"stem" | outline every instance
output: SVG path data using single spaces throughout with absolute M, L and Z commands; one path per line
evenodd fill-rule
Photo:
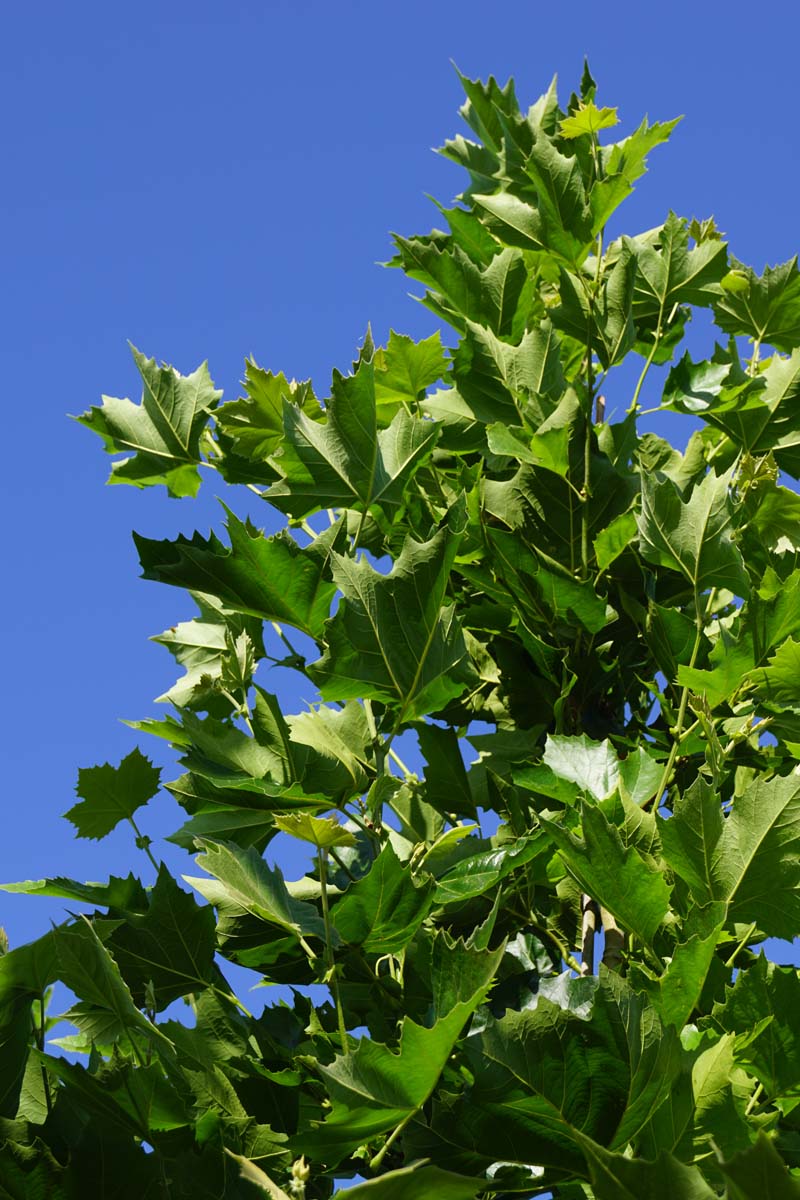
M 371 1160 L 369 1165 L 371 1170 L 377 1170 L 380 1166 L 387 1152 L 397 1138 L 403 1131 L 419 1110 L 419 1108 L 415 1108 L 399 1123 L 391 1133 L 382 1147 Z
M 35 1027 L 36 1038 L 39 1051 L 44 1053 L 46 1030 L 45 1003 L 45 990 L 40 993 L 39 1005 L 40 1003 L 40 1020 L 39 1025 Z M 45 1064 L 41 1063 L 41 1073 L 46 1105 L 48 1116 L 52 1115 L 52 1101 L 47 1071 Z
M 367 514 L 367 510 L 366 507 L 362 509 L 354 541 L 352 547 L 352 553 L 354 557 L 358 549 Z
M 336 967 L 332 944 L 332 929 L 330 920 L 327 891 L 327 849 L 319 847 L 319 871 L 320 875 L 322 911 L 325 934 L 325 958 L 329 980 L 335 1003 L 342 1050 L 343 1055 L 347 1055 L 347 1035 L 343 1012 L 336 974 Z
M 764 1091 L 764 1085 L 760 1082 L 752 1093 L 745 1110 L 745 1116 L 749 1116 L 760 1098 Z
M 148 842 L 143 836 L 136 823 L 133 816 L 128 816 L 128 820 L 134 831 L 137 839 L 137 844 L 143 849 L 157 873 L 161 868 L 151 853 Z
M 664 310 L 664 301 L 663 298 L 660 305 L 656 331 L 652 347 L 646 360 L 635 389 L 628 412 L 635 412 L 638 406 L 638 401 L 642 388 L 659 346 L 662 334 L 662 326 Z
M 221 688 L 220 692 L 233 706 L 236 714 L 244 721 L 251 736 L 255 736 L 249 713 L 246 704 L 240 703 L 228 689 Z
M 607 909 L 600 907 L 601 920 L 605 935 L 605 943 L 602 961 L 605 967 L 610 970 L 618 971 L 622 963 L 622 957 L 625 945 L 625 935 L 613 916 Z
M 760 334 L 754 341 L 753 352 L 748 369 L 748 374 L 753 377 L 757 375 L 759 362 L 761 343 L 762 339 Z
M 683 725 L 688 704 L 689 686 L 685 685 L 682 690 L 676 722 L 671 732 L 673 736 L 673 741 L 667 761 L 656 791 L 641 807 L 646 808 L 655 801 L 657 804 L 668 785 L 682 738 Z M 690 670 L 694 667 L 701 645 L 705 617 L 698 614 L 696 621 L 696 634 L 692 652 L 688 666 Z
M 272 621 L 271 623 L 276 633 L 287 648 L 292 656 L 300 662 L 305 664 L 305 657 L 298 652 L 291 642 L 278 622 Z
M 415 773 L 410 770 L 403 761 L 391 747 L 388 752 L 388 757 L 390 757 L 402 771 L 406 778 L 415 778 Z
M 581 948 L 581 960 L 580 975 L 585 976 L 594 974 L 594 942 L 597 929 L 598 907 L 595 901 L 588 894 L 583 894 L 581 898 L 582 913 Z
M 733 967 L 735 960 L 740 952 L 752 936 L 756 929 L 756 924 L 754 921 L 747 929 L 742 937 L 737 944 L 733 952 L 723 966 L 727 968 Z

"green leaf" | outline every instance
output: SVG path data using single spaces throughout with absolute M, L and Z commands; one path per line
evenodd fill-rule
M 636 538 L 638 530 L 637 514 L 632 510 L 628 510 L 613 519 L 594 539 L 593 547 L 599 571 L 605 571 Z
M 135 812 L 157 794 L 159 787 L 160 771 L 136 748 L 115 767 L 108 763 L 94 767 L 80 769 L 76 790 L 81 799 L 64 816 L 76 827 L 76 836 L 100 840 L 109 834 L 120 821 L 131 818 Z
M 800 1196 L 800 1182 L 792 1177 L 771 1140 L 762 1132 L 754 1146 L 740 1152 L 728 1161 L 719 1162 L 720 1169 L 729 1181 L 730 1200 L 797 1200 Z
M 623 244 L 615 264 L 603 281 L 598 296 L 593 296 L 587 290 L 587 280 L 567 270 L 561 272 L 560 305 L 551 312 L 555 327 L 582 343 L 590 339 L 594 351 L 605 370 L 621 360 L 634 343 L 636 335 L 633 319 L 634 284 L 636 276 L 637 261 L 628 244 Z
M 387 843 L 376 858 L 367 874 L 350 886 L 333 910 L 333 921 L 344 942 L 361 946 L 364 951 L 375 955 L 397 954 L 407 945 L 430 911 L 434 883 L 428 878 L 415 883 L 408 866 L 402 866 L 391 845 Z
M 270 868 L 261 856 L 251 848 L 245 850 L 233 844 L 200 839 L 197 844 L 203 849 L 195 861 L 214 878 L 183 877 L 213 905 L 227 904 L 238 908 L 295 936 L 307 934 L 324 938 L 324 926 L 313 905 L 293 899 L 288 892 L 280 868 Z
M 387 348 L 375 352 L 375 397 L 379 424 L 383 426 L 388 424 L 400 406 L 409 406 L 413 412 L 428 387 L 444 377 L 449 365 L 441 344 L 441 337 L 438 331 L 428 338 L 416 343 L 409 337 L 391 331 Z
M 550 609 L 556 619 L 576 620 L 591 633 L 597 634 L 608 624 L 610 615 L 607 605 L 596 593 L 591 583 L 578 580 L 556 562 L 547 559 L 533 546 L 528 546 L 518 535 L 491 528 L 489 535 L 497 570 L 523 609 L 537 607 L 540 600 Z
M 573 802 L 582 794 L 599 801 L 609 798 L 618 790 L 622 790 L 638 805 L 650 799 L 661 776 L 662 769 L 641 746 L 621 760 L 609 741 L 597 742 L 582 734 L 574 737 L 548 735 L 541 766 L 525 767 L 514 772 L 514 782 L 536 791 Z
M 415 726 L 421 752 L 426 762 L 424 773 L 427 798 L 438 810 L 470 817 L 475 817 L 475 804 L 461 751 L 459 740 L 454 730 L 426 722 L 420 722 Z
M 730 902 L 732 918 L 754 923 L 769 936 L 792 938 L 800 920 L 800 866 L 797 855 L 800 836 L 800 781 L 796 775 L 766 779 L 757 776 L 734 801 L 729 817 L 723 817 L 718 792 L 701 777 L 675 804 L 673 818 L 658 821 L 664 857 L 687 881 L 696 899 L 703 903 L 711 899 Z
M 798 693 L 798 673 L 800 669 L 800 640 L 790 637 L 780 646 L 770 658 L 766 666 L 750 672 L 747 680 L 753 684 L 757 693 L 771 709 L 796 709 L 800 704 Z
M 692 908 L 683 928 L 683 939 L 676 945 L 666 970 L 659 981 L 659 1009 L 665 1024 L 672 1024 L 679 1032 L 689 1020 L 700 998 L 718 943 L 718 939 L 727 915 L 726 904 L 712 902 L 705 906 Z
M 714 307 L 715 322 L 727 333 L 748 336 L 758 343 L 765 342 L 784 352 L 790 352 L 800 345 L 800 275 L 796 257 L 775 267 L 766 266 L 762 276 L 732 257 L 731 262 L 736 274 L 736 287 L 724 290 Z
M 245 397 L 221 405 L 214 414 L 217 427 L 231 439 L 232 448 L 237 455 L 256 462 L 263 462 L 273 453 L 282 440 L 284 431 L 283 412 L 284 399 L 297 406 L 312 420 L 321 418 L 322 410 L 314 395 L 310 381 L 288 381 L 282 372 L 277 375 L 260 367 L 251 359 L 247 359 L 245 366 Z
M 69 926 L 61 926 L 52 930 L 52 934 L 60 980 L 82 1000 L 113 1018 L 119 1027 L 150 1042 L 162 1052 L 171 1055 L 172 1047 L 165 1035 L 140 1012 L 114 958 L 100 939 L 92 924 L 84 918 Z
M 518 423 L 521 404 L 533 397 L 558 396 L 564 385 L 559 352 L 559 342 L 551 323 L 546 320 L 525 332 L 520 341 L 513 344 L 503 341 L 488 328 L 468 320 L 465 335 L 453 357 L 453 378 L 468 416 L 480 422 Z M 429 398 L 424 405 L 427 412 L 438 419 L 442 402 L 440 393 L 438 398 Z
M 649 945 L 669 911 L 670 888 L 662 871 L 644 859 L 633 847 L 624 845 L 619 833 L 599 809 L 584 803 L 581 807 L 582 841 L 554 822 L 540 818 L 553 838 L 568 869 L 583 889 L 614 915 L 622 926 Z
M 612 127 L 619 123 L 616 108 L 604 107 L 600 109 L 591 100 L 587 103 L 581 103 L 573 113 L 560 122 L 560 135 L 565 138 L 572 139 L 587 135 L 591 136 L 603 129 Z
M 656 1200 L 716 1200 L 717 1194 L 707 1183 L 697 1167 L 686 1165 L 669 1154 L 662 1152 L 655 1161 L 650 1162 L 609 1151 L 603 1147 L 585 1140 L 584 1144 L 589 1165 L 592 1188 L 597 1200 Z
M 701 243 L 690 250 L 687 222 L 671 212 L 659 233 L 658 246 L 643 244 L 636 248 L 637 273 L 634 300 L 634 314 L 637 321 L 655 318 L 663 320 L 674 305 L 689 304 L 708 307 L 721 295 L 719 284 L 727 269 L 727 251 L 724 242 L 712 239 Z
M 485 850 L 461 860 L 438 879 L 434 899 L 437 904 L 459 903 L 488 891 L 513 872 L 547 851 L 545 839 L 538 833 L 489 850 Z
M 351 508 L 366 512 L 375 504 L 390 516 L 398 511 L 414 473 L 431 452 L 439 432 L 436 426 L 400 410 L 386 429 L 378 431 L 375 361 L 362 358 L 353 376 L 334 375 L 332 398 L 326 410 L 326 421 L 312 421 L 299 409 L 286 401 L 284 408 L 284 438 L 274 463 L 282 477 L 267 493 L 269 502 L 296 519 L 325 508 Z
M 728 588 L 738 595 L 746 596 L 749 590 L 748 579 L 740 553 L 732 537 L 732 521 L 729 497 L 730 474 L 716 475 L 711 471 L 696 485 L 685 502 L 670 478 L 642 474 L 642 511 L 639 521 L 641 555 L 648 561 L 681 572 L 698 598 L 708 587 Z
M 617 143 L 600 148 L 600 158 L 603 165 L 603 177 L 596 180 L 591 190 L 589 199 L 593 217 L 593 233 L 599 232 L 619 205 L 632 192 L 634 182 L 646 172 L 646 158 L 651 149 L 667 140 L 681 118 L 666 122 L 649 124 L 646 117 L 634 133 Z
M 111 876 L 107 884 L 93 883 L 82 883 L 62 877 L 58 877 L 7 884 L 0 884 L 0 890 L 17 893 L 63 898 L 89 904 L 122 909 L 138 909 L 145 903 L 146 894 L 139 879 L 130 874 L 125 878 Z
M 452 516 L 448 525 L 422 544 L 408 538 L 389 575 L 381 575 L 365 560 L 334 556 L 334 578 L 343 595 L 336 613 L 325 628 L 327 647 L 322 657 L 308 668 L 324 699 L 339 700 L 366 697 L 383 700 L 398 706 L 397 724 L 439 709 L 462 692 L 471 678 L 464 639 L 452 605 L 445 607 L 447 582 L 461 536 L 458 514 Z
M 283 621 L 314 637 L 319 635 L 327 617 L 336 587 L 328 580 L 330 547 L 315 544 L 302 550 L 286 530 L 267 538 L 248 521 L 243 523 L 225 505 L 231 545 L 228 549 L 213 533 L 208 540 L 196 532 L 191 539 L 180 536 L 174 541 L 157 541 L 133 534 L 145 578 L 210 593 L 234 610 L 267 620 Z
M 78 418 L 79 422 L 100 435 L 108 453 L 133 452 L 131 456 L 114 464 L 109 482 L 131 484 L 144 487 L 163 483 L 174 497 L 195 496 L 200 484 L 200 477 L 196 465 L 201 461 L 200 440 L 211 413 L 223 393 L 215 390 L 205 363 L 190 375 L 184 377 L 172 367 L 157 364 L 132 347 L 133 356 L 144 385 L 141 403 L 137 405 L 128 399 L 104 397 L 102 407 L 94 407 Z
M 780 968 L 769 962 L 762 952 L 749 969 L 739 972 L 732 987 L 726 990 L 724 1001 L 715 1003 L 709 1021 L 713 1027 L 739 1037 L 740 1043 L 737 1049 L 737 1060 L 763 1083 L 771 1098 L 796 1095 L 800 1089 L 800 982 L 795 968 Z
M 351 1188 L 340 1189 L 342 1196 L 350 1195 L 352 1200 L 473 1200 L 485 1185 L 485 1180 L 468 1179 L 436 1166 L 418 1164 L 387 1172 L 379 1177 Z
M 669 1094 L 680 1066 L 680 1049 L 674 1031 L 664 1031 L 654 1011 L 619 978 L 605 971 L 600 979 L 551 979 L 553 999 L 539 991 L 534 1007 L 519 1012 L 509 1011 L 466 1040 L 467 1063 L 474 1080 L 468 1094 L 455 1103 L 444 1102 L 433 1110 L 429 1131 L 414 1131 L 413 1151 L 441 1155 L 444 1144 L 450 1148 L 452 1166 L 476 1171 L 500 1160 L 510 1164 L 537 1165 L 585 1178 L 586 1139 L 620 1150 L 632 1139 Z
M 274 819 L 276 827 L 291 836 L 312 844 L 319 849 L 327 849 L 340 846 L 355 846 L 356 842 L 353 834 L 334 817 L 320 818 L 308 813 L 291 813 L 283 815 L 276 815 Z
M 300 1134 L 293 1140 L 299 1149 L 317 1153 L 336 1154 L 341 1158 L 363 1141 L 392 1128 L 418 1111 L 430 1095 L 465 1023 L 486 994 L 503 953 L 502 945 L 497 951 L 470 953 L 477 968 L 470 973 L 469 988 L 451 993 L 456 1001 L 451 1008 L 437 1011 L 436 1023 L 427 1028 L 405 1017 L 402 1023 L 398 1052 L 367 1038 L 360 1039 L 352 1052 L 336 1058 L 332 1066 L 321 1068 L 334 1108 L 325 1123 L 307 1135 Z
M 181 996 L 199 992 L 214 981 L 215 925 L 212 909 L 199 906 L 191 895 L 180 888 L 163 864 L 149 896 L 146 911 L 126 913 L 125 922 L 112 933 L 106 944 L 113 955 L 139 1007 L 152 1007 L 159 1011 Z

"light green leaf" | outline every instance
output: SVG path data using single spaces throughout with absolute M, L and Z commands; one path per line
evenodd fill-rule
M 607 799 L 618 790 L 623 790 L 638 805 L 651 798 L 663 769 L 641 746 L 621 760 L 609 741 L 597 742 L 582 734 L 577 736 L 548 735 L 541 765 L 520 768 L 513 773 L 515 782 L 525 787 L 573 803 L 582 793 L 598 801 Z
M 736 796 L 729 816 L 723 817 L 717 792 L 701 778 L 675 803 L 673 818 L 658 820 L 664 856 L 672 868 L 686 879 L 695 897 L 702 903 L 710 899 L 729 901 L 731 918 L 756 923 L 756 927 L 770 936 L 792 938 L 800 920 L 800 858 L 800 779 L 794 774 L 785 777 L 755 778 L 740 795 Z
M 213 879 L 184 876 L 185 880 L 214 905 L 225 903 L 235 906 L 270 924 L 275 925 L 294 935 L 309 934 L 324 938 L 324 925 L 313 905 L 293 899 L 286 888 L 280 868 L 270 868 L 261 856 L 251 848 L 245 850 L 233 844 L 200 839 L 198 843 L 202 850 L 196 861 Z
M 568 139 L 572 139 L 587 135 L 591 136 L 603 129 L 612 127 L 619 123 L 616 108 L 604 107 L 600 109 L 591 100 L 587 103 L 581 103 L 573 113 L 560 122 L 560 135 Z
M 196 464 L 201 461 L 200 440 L 213 409 L 223 393 L 215 390 L 205 363 L 190 375 L 183 376 L 173 368 L 165 365 L 159 367 L 154 359 L 148 359 L 132 346 L 132 353 L 144 385 L 141 403 L 137 405 L 128 399 L 104 397 L 102 407 L 94 407 L 76 420 L 100 435 L 109 453 L 133 452 L 132 456 L 114 463 L 109 483 L 128 483 L 142 487 L 163 483 L 173 496 L 194 496 L 201 484 Z
M 353 834 L 342 825 L 336 817 L 321 818 L 305 812 L 296 812 L 287 814 L 276 814 L 274 821 L 277 828 L 293 837 L 312 844 L 319 849 L 328 849 L 339 846 L 354 846 L 356 842 Z
M 408 406 L 414 410 L 427 388 L 445 376 L 449 365 L 441 344 L 441 337 L 438 331 L 428 338 L 416 343 L 409 337 L 391 331 L 387 348 L 377 350 L 375 356 L 375 398 L 380 426 L 387 425 L 400 406 Z
M 64 815 L 77 828 L 76 836 L 100 840 L 109 834 L 119 822 L 128 818 L 157 794 L 159 787 L 160 771 L 136 748 L 115 767 L 108 763 L 94 767 L 80 769 L 76 790 L 81 799 Z

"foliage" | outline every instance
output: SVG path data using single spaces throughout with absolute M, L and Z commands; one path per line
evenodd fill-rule
M 167 786 L 186 814 L 172 840 L 198 857 L 181 882 L 172 876 L 136 823 L 160 779 L 143 753 L 81 772 L 71 819 L 79 836 L 101 838 L 126 818 L 157 873 L 86 885 L 63 877 L 6 886 L 95 907 L 0 957 L 0 1197 L 327 1197 L 347 1179 L 354 1200 L 529 1197 L 766 1200 L 800 1195 L 800 981 L 758 952 L 766 939 L 800 935 L 800 553 L 798 496 L 781 482 L 800 466 L 800 273 L 794 260 L 759 276 L 730 256 L 716 225 L 667 213 L 658 229 L 611 237 L 606 227 L 676 123 L 642 124 L 616 142 L 616 109 L 598 106 L 589 68 L 564 112 L 553 87 L 525 113 L 512 86 L 463 80 L 470 137 L 456 136 L 441 152 L 468 171 L 468 187 L 431 235 L 397 239 L 396 265 L 425 287 L 424 302 L 453 331 L 450 345 L 394 334 L 379 348 L 368 333 L 350 374 L 335 373 L 330 398 L 248 361 L 242 399 L 221 403 L 205 365 L 187 377 L 134 352 L 145 387 L 141 404 L 108 399 L 80 419 L 117 455 L 112 480 L 191 496 L 209 470 L 287 519 L 271 537 L 228 510 L 228 537 L 136 538 L 145 577 L 190 590 L 199 615 L 159 636 L 186 673 L 164 697 L 173 715 L 133 723 L 175 746 L 185 772 Z M 242 964 L 292 991 L 253 1017 L 225 980 L 226 963 Z M 279 661 L 318 689 L 319 701 L 292 715 L 265 688 L 264 665 Z M 660 383 L 660 412 L 696 418 L 684 452 L 641 426 L 641 398 Z M 290 882 L 263 852 L 278 831 L 307 849 L 308 875 Z M 56 980 L 73 990 L 72 1034 L 48 1046 L 47 994 Z M 725 336 L 697 362 L 683 346 L 695 310 L 706 309 Z M 420 767 L 411 771 L 397 753 L 400 737 L 418 744 Z

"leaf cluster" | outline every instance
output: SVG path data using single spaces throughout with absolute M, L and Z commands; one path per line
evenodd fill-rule
M 223 403 L 204 365 L 188 377 L 133 352 L 144 387 L 141 403 L 109 398 L 79 419 L 117 456 L 110 481 L 194 496 L 204 471 L 256 494 L 285 524 L 271 536 L 227 508 L 227 537 L 135 538 L 145 578 L 188 590 L 199 614 L 157 636 L 184 672 L 163 697 L 171 714 L 132 723 L 176 748 L 183 772 L 165 785 L 185 814 L 171 840 L 196 858 L 178 880 L 137 825 L 161 775 L 138 748 L 120 763 L 82 769 L 70 818 L 78 836 L 100 839 L 125 820 L 148 859 L 147 874 L 89 884 L 61 877 L 3 886 L 89 905 L 92 911 L 0 956 L 0 1197 L 329 1197 L 344 1180 L 354 1200 L 503 1200 L 514 1197 L 776 1200 L 800 1195 L 800 980 L 758 951 L 766 939 L 800 935 L 800 539 L 800 500 L 786 482 L 800 475 L 800 273 L 794 260 L 759 275 L 733 258 L 715 224 L 666 212 L 659 228 L 610 238 L 605 227 L 677 122 L 643 123 L 616 142 L 617 110 L 599 106 L 589 70 L 563 110 L 554 85 L 525 112 L 509 84 L 463 79 L 467 133 L 441 149 L 468 174 L 465 190 L 429 235 L 397 238 L 394 264 L 425 289 L 421 299 L 450 330 L 417 342 L 394 332 L 382 347 L 367 334 L 350 373 L 334 373 L 330 397 L 247 362 L 242 397 Z M 290 991 L 254 1016 L 226 981 L 226 964 L 240 964 Z M 660 412 L 692 414 L 696 427 L 683 451 L 642 427 L 642 401 L 655 394 Z M 319 699 L 293 714 L 264 685 L 275 662 L 299 672 Z M 701 362 L 681 352 L 686 326 L 698 309 L 709 310 L 722 339 Z M 307 855 L 307 874 L 287 882 L 269 850 L 276 834 L 295 839 Z M 48 996 L 57 980 L 72 990 L 71 1033 L 52 1042 Z

